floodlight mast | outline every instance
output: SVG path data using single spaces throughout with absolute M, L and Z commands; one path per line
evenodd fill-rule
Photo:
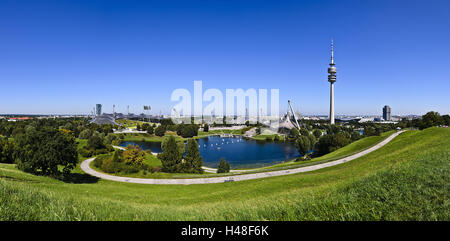
M 300 126 L 299 125 L 296 117 L 290 102 L 290 100 L 288 100 L 288 104 L 290 108 L 292 114 L 293 114 L 295 122 L 296 122 L 296 125 L 297 129 L 300 129 Z

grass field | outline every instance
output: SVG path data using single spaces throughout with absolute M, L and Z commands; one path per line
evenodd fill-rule
M 75 173 L 71 184 L 45 177 L 35 176 L 21 172 L 10 164 L 0 164 L 0 219 L 5 220 L 450 220 L 450 129 L 430 128 L 422 131 L 410 131 L 403 133 L 383 147 L 367 155 L 347 163 L 311 172 L 238 182 L 196 185 L 144 185 L 98 180 L 80 172 Z

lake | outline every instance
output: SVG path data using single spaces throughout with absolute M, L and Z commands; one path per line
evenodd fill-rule
M 210 137 L 201 138 L 197 140 L 199 147 L 200 154 L 203 158 L 203 164 L 208 167 L 217 168 L 219 161 L 223 156 L 230 164 L 232 169 L 241 168 L 252 168 L 266 166 L 290 160 L 301 156 L 292 143 L 288 142 L 275 142 L 257 141 L 243 138 L 239 136 L 235 137 L 231 137 L 209 136 Z M 152 152 L 157 153 L 162 152 L 161 146 L 161 142 L 122 142 L 120 146 L 124 147 L 130 144 L 135 145 L 139 145 L 142 149 L 146 150 L 150 149 Z

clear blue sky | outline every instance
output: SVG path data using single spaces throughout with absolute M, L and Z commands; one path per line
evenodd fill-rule
M 111 112 L 114 103 L 118 112 L 126 112 L 126 106 L 130 104 L 130 111 L 141 114 L 144 103 L 152 106 L 152 113 L 167 113 L 174 104 L 169 98 L 175 88 L 193 89 L 193 80 L 202 80 L 204 88 L 276 88 L 280 88 L 280 110 L 287 110 L 287 100 L 291 99 L 295 108 L 306 114 L 327 114 L 329 106 L 329 85 L 327 75 L 331 36 L 335 39 L 335 52 L 338 76 L 335 86 L 336 114 L 381 114 L 382 106 L 391 105 L 393 114 L 423 114 L 430 109 L 445 114 L 450 113 L 450 1 L 392 1 L 359 1 L 323 1 L 319 0 L 301 1 L 87 1 L 9 1 L 1 0 L 0 5 L 0 113 L 88 113 L 96 103 L 103 103 L 105 112 Z

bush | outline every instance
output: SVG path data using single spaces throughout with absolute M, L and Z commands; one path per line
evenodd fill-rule
M 297 158 L 294 162 L 304 161 L 311 160 L 311 157 L 308 155 L 304 155 L 304 156 Z
M 120 171 L 121 169 L 121 164 L 113 161 L 113 159 L 105 159 L 107 160 L 103 160 L 101 168 L 102 170 L 103 171 L 107 173 L 116 173 Z
M 153 166 L 155 167 L 151 167 L 151 171 L 152 173 L 159 172 L 161 171 L 161 167 L 157 166 Z
M 123 165 L 121 170 L 120 171 L 126 174 L 138 173 L 140 170 L 140 168 L 134 165 Z
M 128 145 L 122 155 L 123 156 L 123 160 L 125 164 L 133 166 L 142 166 L 145 156 L 146 152 L 144 151 L 137 145 L 136 146 Z

